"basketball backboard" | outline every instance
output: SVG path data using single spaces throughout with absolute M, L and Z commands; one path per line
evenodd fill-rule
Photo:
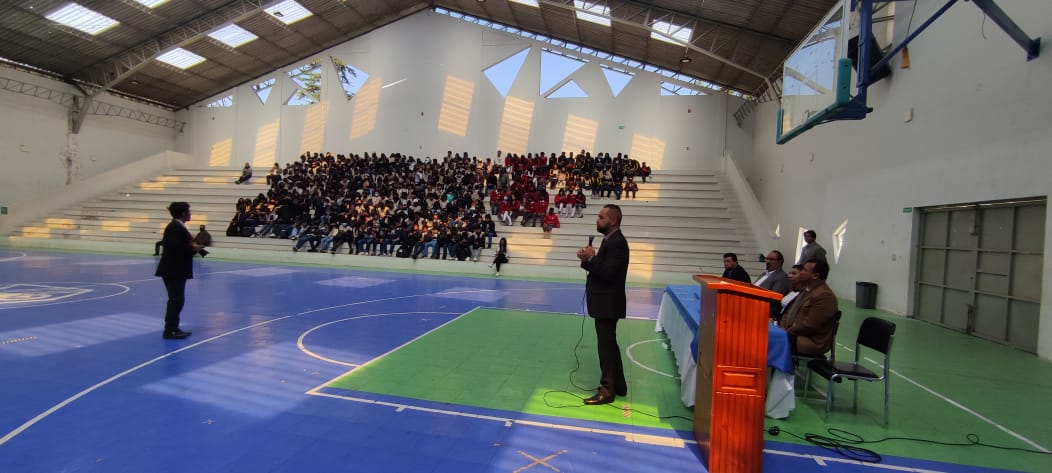
M 851 72 L 851 62 L 847 55 L 847 20 L 849 11 L 848 0 L 844 0 L 836 4 L 787 58 L 784 65 L 781 104 L 778 115 L 777 134 L 777 143 L 782 144 L 817 124 L 826 120 L 850 100 Z

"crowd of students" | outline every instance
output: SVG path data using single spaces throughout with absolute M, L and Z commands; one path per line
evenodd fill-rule
M 579 153 L 506 155 L 498 151 L 495 158 L 469 157 L 467 153 L 449 153 L 438 159 L 419 159 L 398 153 L 387 154 L 367 153 L 359 154 L 305 153 L 283 167 L 275 163 L 266 176 L 269 189 L 253 198 L 240 199 L 226 233 L 230 236 L 285 238 L 294 239 L 293 250 L 338 252 L 345 243 L 352 254 L 452 259 L 477 261 L 482 250 L 491 247 L 496 232 L 493 216 L 509 226 L 518 218 L 523 226 L 540 224 L 546 232 L 559 227 L 559 215 L 581 217 L 586 206 L 585 189 L 594 197 L 634 197 L 638 186 L 634 180 L 637 176 L 645 182 L 651 168 L 626 156 L 601 153 L 594 156 L 583 150 Z M 553 203 L 549 191 L 557 191 Z M 489 198 L 489 212 L 484 203 Z

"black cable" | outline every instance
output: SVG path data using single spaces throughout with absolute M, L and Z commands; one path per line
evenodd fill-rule
M 586 398 L 578 394 L 563 390 L 549 390 L 543 394 L 542 399 L 547 407 L 560 409 L 565 408 L 590 407 L 582 403 Z M 584 332 L 584 326 L 587 319 L 586 296 L 582 294 L 582 317 L 580 334 L 578 339 L 573 348 L 573 353 L 575 361 L 575 368 L 569 372 L 569 381 L 572 386 L 581 391 L 587 393 L 594 390 L 580 386 L 575 383 L 572 376 L 580 369 L 581 363 L 577 352 L 580 345 L 583 340 Z M 693 422 L 693 419 L 678 415 L 664 416 L 660 416 L 637 410 L 633 408 L 619 407 L 612 403 L 606 406 L 617 409 L 625 413 L 629 413 L 634 412 L 642 415 L 661 420 L 677 418 Z M 572 404 L 556 405 L 549 401 L 548 396 L 555 393 L 561 393 L 570 395 L 580 400 L 581 404 Z
M 984 443 L 980 439 L 978 435 L 971 433 L 965 434 L 966 442 L 950 442 L 912 437 L 886 437 L 868 441 L 864 437 L 842 429 L 831 428 L 827 429 L 828 436 L 808 433 L 803 436 L 782 429 L 778 426 L 772 426 L 765 430 L 769 435 L 776 436 L 782 432 L 806 442 L 837 453 L 847 458 L 864 462 L 875 463 L 882 461 L 882 457 L 874 451 L 858 446 L 868 444 L 880 443 L 890 441 L 906 441 L 947 446 L 978 446 L 1009 451 L 1015 451 L 1047 455 L 1052 455 L 1052 452 L 1041 450 L 1016 447 L 1009 447 Z

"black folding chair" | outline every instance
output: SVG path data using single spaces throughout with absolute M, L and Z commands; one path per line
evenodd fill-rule
M 855 359 L 853 363 L 841 362 L 819 359 L 813 360 L 808 363 L 809 370 L 814 372 L 828 380 L 826 404 L 826 415 L 831 408 L 834 398 L 834 382 L 839 383 L 845 380 L 856 381 L 854 387 L 853 408 L 857 413 L 858 381 L 883 382 L 884 386 L 884 425 L 888 425 L 889 415 L 889 390 L 890 352 L 896 327 L 895 323 L 875 317 L 868 317 L 863 322 L 857 335 L 855 350 Z M 862 346 L 883 354 L 883 371 L 878 374 L 860 365 L 861 351 Z

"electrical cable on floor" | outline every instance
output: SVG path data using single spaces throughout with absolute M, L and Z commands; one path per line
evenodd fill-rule
M 783 432 L 793 437 L 836 453 L 847 458 L 864 462 L 875 463 L 882 461 L 882 457 L 878 453 L 858 445 L 872 444 L 893 441 L 905 441 L 947 446 L 978 446 L 1009 451 L 1015 451 L 1047 455 L 1052 455 L 1052 452 L 1042 450 L 1016 447 L 1011 447 L 989 444 L 982 442 L 977 434 L 969 433 L 965 435 L 966 442 L 950 442 L 912 437 L 888 437 L 872 440 L 868 440 L 857 434 L 842 429 L 832 428 L 827 429 L 829 436 L 808 433 L 801 436 L 773 425 L 765 430 L 769 435 L 776 436 Z
M 564 390 L 551 390 L 545 392 L 542 398 L 547 407 L 560 409 L 565 408 L 592 407 L 583 403 L 586 397 Z M 583 340 L 585 322 L 587 319 L 586 296 L 582 295 L 582 317 L 580 334 L 578 339 L 573 348 L 573 353 L 575 361 L 575 368 L 569 372 L 569 379 L 570 385 L 579 390 L 586 393 L 593 391 L 593 389 L 582 387 L 575 383 L 573 379 L 573 374 L 580 370 L 581 363 L 577 352 L 580 345 Z M 607 407 L 616 409 L 624 413 L 628 413 L 632 412 L 660 420 L 677 418 L 693 422 L 693 419 L 678 415 L 664 416 L 660 416 L 637 410 L 633 408 L 619 407 L 612 403 L 607 405 Z M 556 405 L 549 401 L 548 396 L 555 393 L 567 394 L 581 400 L 581 404 Z

